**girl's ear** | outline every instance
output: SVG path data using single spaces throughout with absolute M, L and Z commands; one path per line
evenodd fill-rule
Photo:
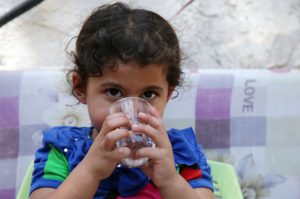
M 175 88 L 169 88 L 167 98 L 167 103 L 169 101 L 172 96 L 174 89 Z
M 85 104 L 87 103 L 86 100 L 86 93 L 84 87 L 84 86 L 80 77 L 78 73 L 79 72 L 73 72 L 71 77 L 74 93 L 76 97 L 81 103 Z

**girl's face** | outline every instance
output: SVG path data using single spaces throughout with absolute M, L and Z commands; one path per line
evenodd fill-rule
M 101 77 L 89 77 L 87 87 L 80 98 L 80 101 L 87 104 L 90 118 L 93 125 L 98 132 L 100 131 L 103 121 L 109 113 L 109 108 L 115 101 L 124 97 L 139 97 L 145 99 L 156 108 L 161 115 L 163 115 L 164 109 L 172 93 L 173 88 L 170 88 L 166 79 L 166 75 L 161 65 L 152 64 L 142 67 L 135 63 L 130 62 L 126 64 L 119 63 L 117 70 L 113 71 L 105 68 Z

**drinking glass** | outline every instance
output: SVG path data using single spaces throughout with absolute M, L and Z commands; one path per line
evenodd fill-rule
M 135 97 L 126 97 L 119 100 L 112 104 L 110 108 L 110 114 L 115 113 L 121 112 L 125 113 L 131 122 L 131 124 L 137 124 L 142 123 L 138 118 L 138 114 L 141 112 L 145 113 L 149 113 L 151 106 L 147 101 L 141 98 Z M 151 138 L 147 136 L 140 132 L 137 132 L 127 128 L 130 134 L 129 136 L 116 142 L 117 147 L 129 147 L 133 154 L 137 150 L 144 147 L 155 147 L 154 141 L 152 142 Z M 120 163 L 121 165 L 132 168 L 134 167 L 138 167 L 144 164 L 149 160 L 146 156 L 138 159 L 134 159 L 131 157 L 127 157 L 122 159 Z

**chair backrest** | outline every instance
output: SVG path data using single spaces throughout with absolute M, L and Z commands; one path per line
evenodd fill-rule
M 216 198 L 217 199 L 243 199 L 243 197 L 241 191 L 235 171 L 231 165 L 229 164 L 219 162 L 210 160 L 208 160 L 209 165 L 210 164 L 212 173 L 215 190 L 214 194 Z M 33 170 L 33 162 L 31 162 L 27 170 L 19 191 L 16 199 L 28 199 L 29 197 L 29 193 L 31 181 L 31 178 Z
M 242 193 L 241 190 L 236 173 L 232 165 L 225 163 L 209 160 L 208 161 L 208 162 L 211 167 L 211 172 L 215 189 L 214 196 L 215 194 L 216 199 L 243 199 Z

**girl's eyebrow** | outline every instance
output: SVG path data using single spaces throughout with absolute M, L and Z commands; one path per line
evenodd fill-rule
M 123 86 L 117 83 L 113 82 L 106 82 L 99 84 L 99 87 L 107 87 L 105 88 L 109 87 L 120 88 L 120 89 L 124 88 Z M 145 91 L 146 90 L 154 90 L 158 92 L 162 92 L 163 90 L 163 88 L 159 86 L 153 85 L 149 85 L 151 86 L 148 86 L 142 89 Z
M 112 87 L 121 88 L 123 87 L 119 84 L 112 82 L 106 82 L 99 84 L 99 87 Z
M 164 91 L 163 90 L 163 88 L 159 86 L 152 85 L 152 86 L 145 87 L 144 90 L 154 90 L 160 92 Z

